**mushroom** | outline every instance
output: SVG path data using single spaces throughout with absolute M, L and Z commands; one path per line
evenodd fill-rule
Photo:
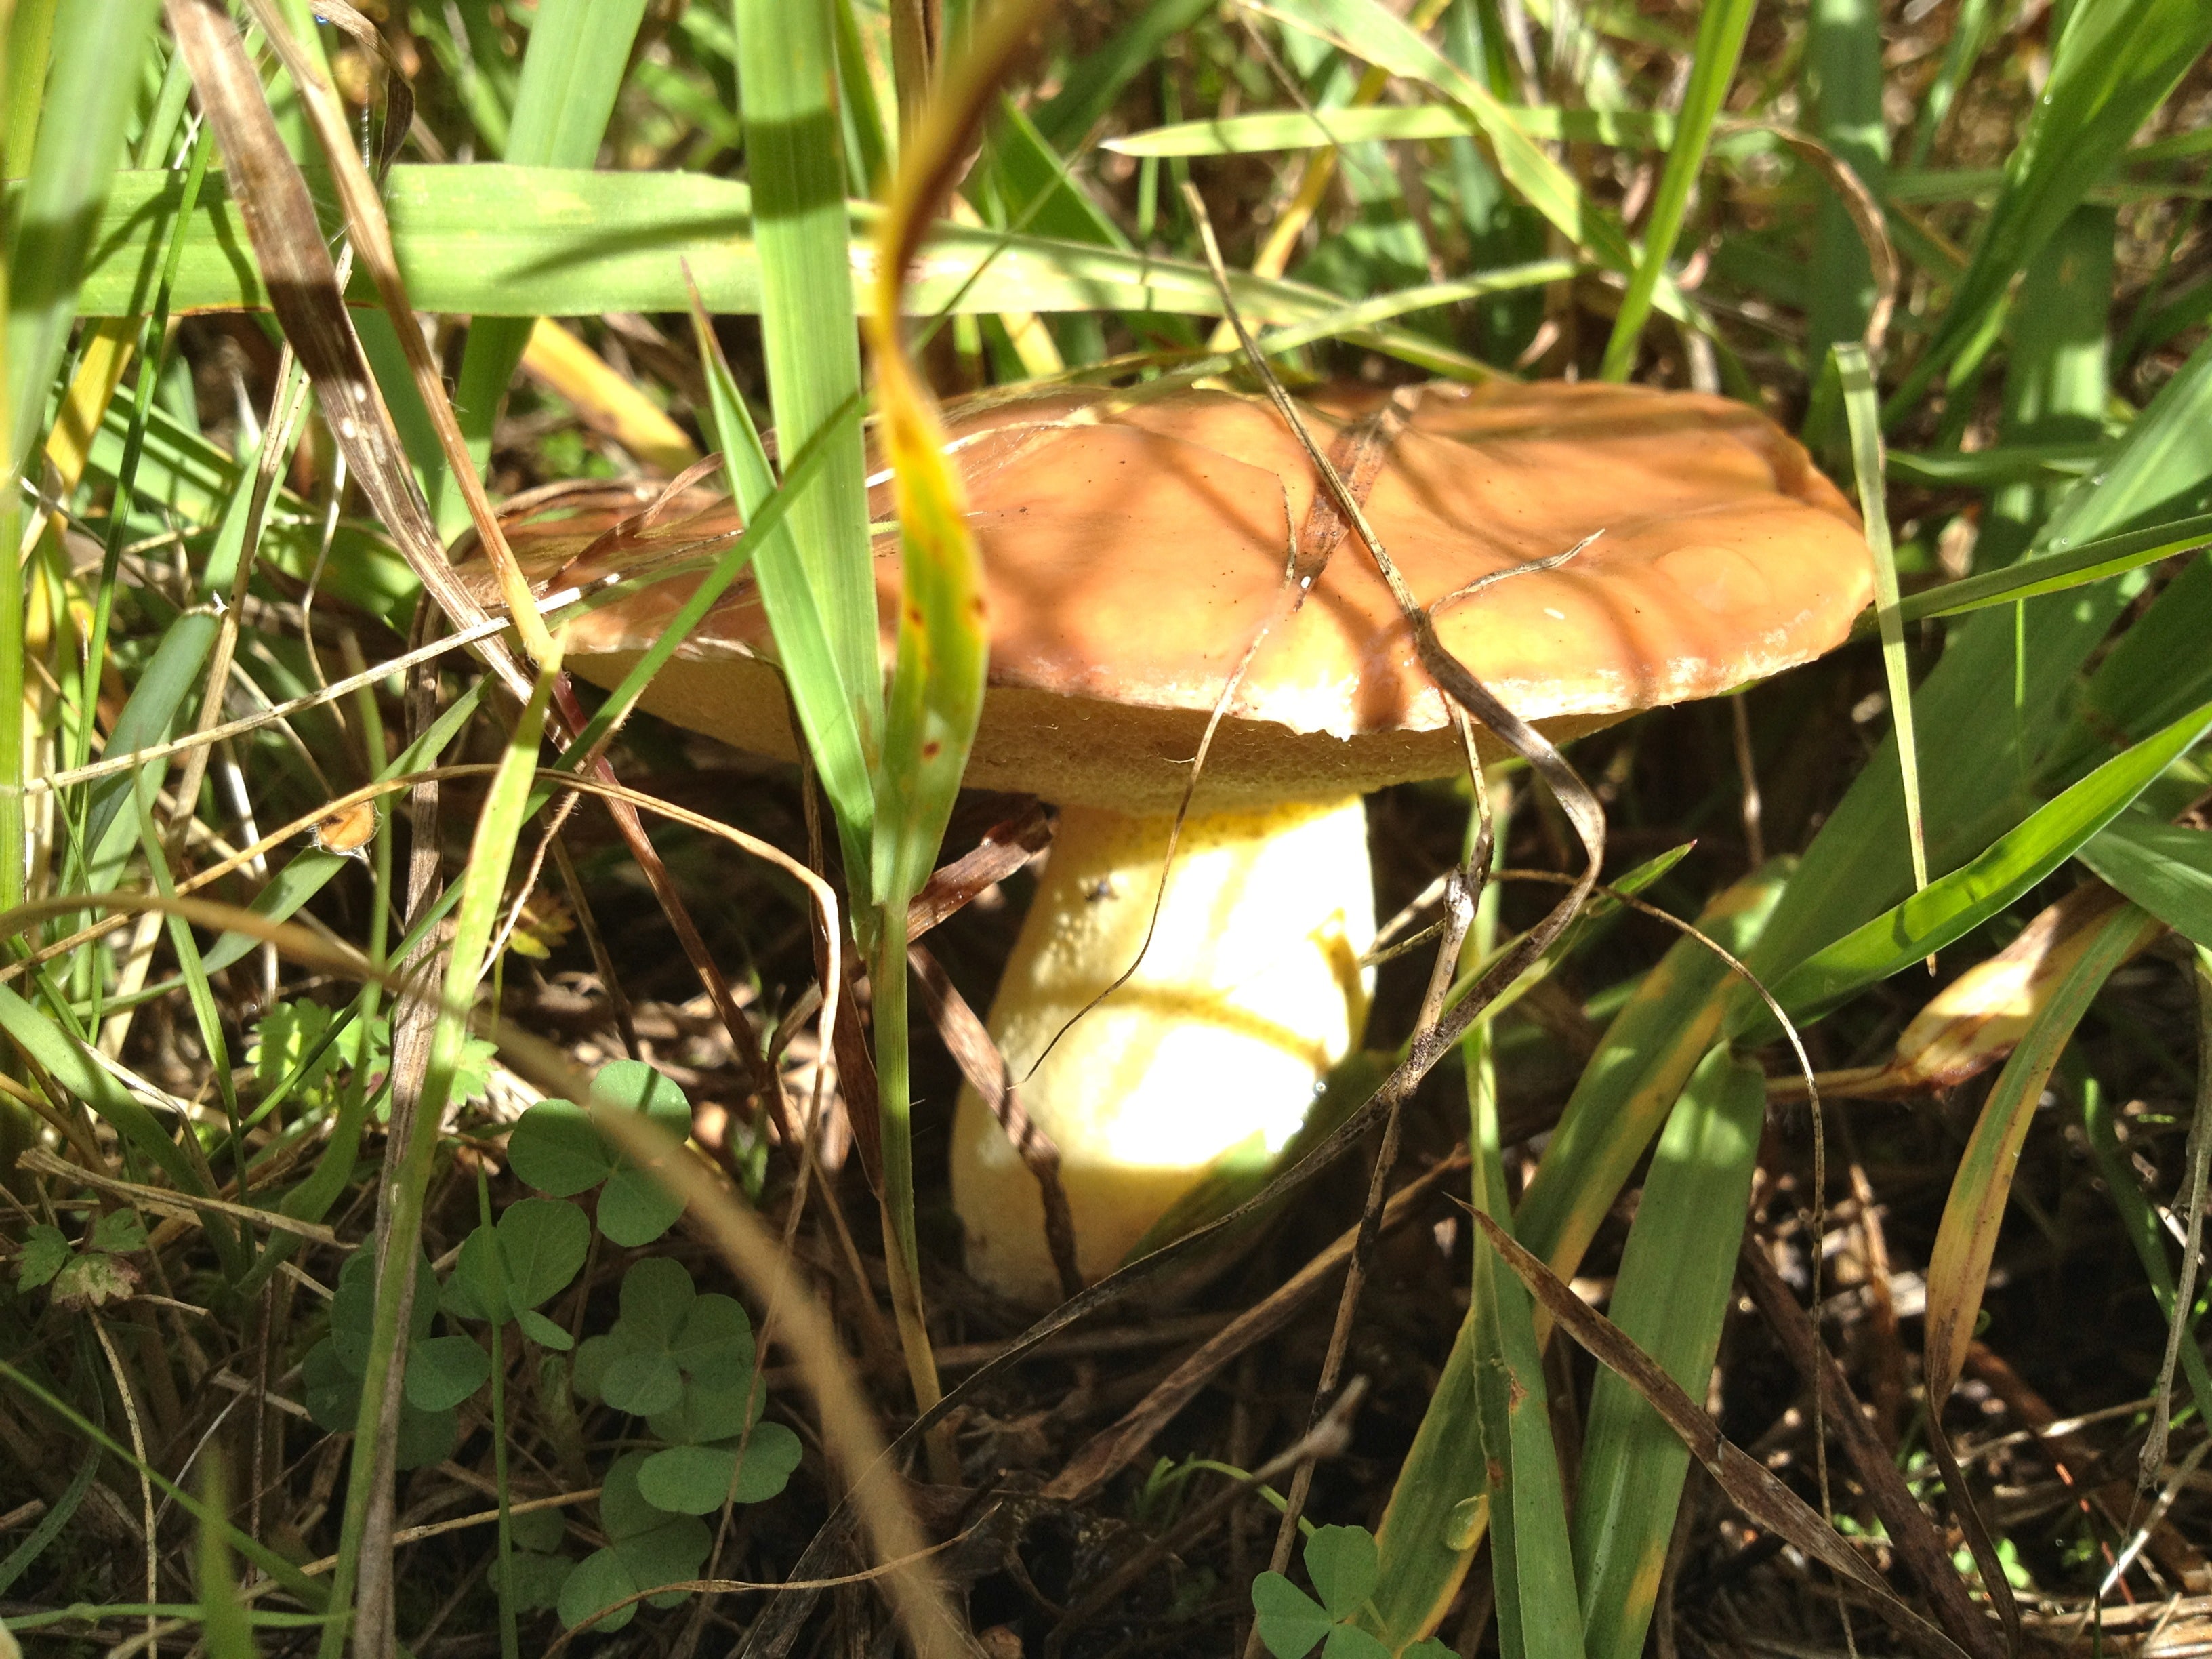
M 1265 401 L 1215 390 L 1143 396 L 1080 389 L 971 409 L 951 427 L 990 582 L 991 685 L 967 775 L 972 786 L 1032 792 L 1060 809 L 1051 854 L 988 1018 L 1028 1115 L 1056 1145 L 1085 1279 L 1111 1272 L 1180 1197 L 1222 1160 L 1273 1155 L 1300 1126 L 1323 1075 L 1362 1036 L 1374 915 L 1362 794 L 1389 783 L 1449 775 L 1466 763 L 1443 698 L 1418 668 L 1408 629 L 1364 548 L 1346 538 L 1302 447 Z M 1303 410 L 1447 647 L 1509 707 L 1559 743 L 1642 708 L 1715 695 L 1812 658 L 1840 641 L 1872 587 L 1858 518 L 1796 443 L 1755 410 L 1717 397 L 1551 383 L 1328 393 Z M 796 753 L 757 593 L 740 586 L 720 604 L 645 694 L 645 708 L 759 753 Z M 951 1183 L 974 1276 L 1011 1298 L 1043 1304 L 1059 1294 L 1036 1182 L 973 1088 L 956 1108 Z M 569 635 L 568 666 L 613 684 L 682 599 L 672 581 L 587 616 Z M 678 505 L 588 550 L 579 568 L 627 565 L 653 544 L 727 538 L 728 508 L 693 514 Z M 1221 715 L 1162 888 L 1169 834 L 1216 705 Z M 899 565 L 885 542 L 878 584 L 889 641 Z M 1294 531 L 1304 571 L 1330 553 L 1310 591 L 1285 583 Z M 1533 568 L 1601 532 L 1576 558 Z

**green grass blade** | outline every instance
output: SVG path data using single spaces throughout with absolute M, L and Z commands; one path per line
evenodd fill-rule
M 1612 1296 L 1609 1312 L 1615 1323 L 1695 1399 L 1707 1389 L 1729 1303 L 1765 1115 L 1765 1079 L 1759 1068 L 1717 1046 L 1693 1073 L 1656 1146 Z M 1610 1370 L 1599 1369 L 1586 1421 L 1581 1478 L 1574 1514 L 1574 1553 L 1590 1659 L 1633 1659 L 1643 1651 L 1688 1462 L 1688 1450 L 1635 1389 Z
M 763 268 L 752 230 L 752 196 L 744 183 L 690 173 L 615 173 L 482 166 L 394 167 L 385 196 L 403 275 L 418 310 L 487 317 L 685 310 L 690 302 L 687 268 L 708 309 L 717 314 L 759 314 L 763 303 Z M 1219 314 L 1218 292 L 1204 264 L 1096 245 L 1061 242 L 1005 231 L 939 223 L 904 295 L 908 315 L 970 314 L 1018 310 L 1160 312 L 1198 317 Z M 137 315 L 151 297 L 148 245 L 175 210 L 174 174 L 120 174 L 105 211 L 79 308 L 87 315 Z M 246 234 L 219 179 L 211 178 L 188 225 L 173 301 L 176 311 L 264 307 L 268 296 L 243 249 Z M 1343 297 L 1310 284 L 1231 273 L 1231 289 L 1249 322 L 1308 322 L 1343 308 Z M 1485 368 L 1408 329 L 1376 328 L 1359 342 L 1459 376 L 1480 377 Z M 847 203 L 855 235 L 872 234 L 880 208 Z M 863 269 L 840 273 L 856 288 L 873 280 Z
M 1512 111 L 1486 88 L 1375 0 L 1268 0 L 1254 7 L 1398 76 L 1417 80 L 1464 108 L 1488 138 L 1502 176 L 1575 246 L 1587 248 L 1607 267 L 1627 275 L 1634 268 L 1635 256 L 1619 224 L 1589 199 L 1573 179 L 1519 126 Z M 1683 304 L 1673 284 L 1662 276 L 1655 285 L 1655 299 L 1670 314 L 1680 314 Z
M 2073 719 L 2044 757 L 2039 775 L 2046 788 L 2069 784 L 2115 750 L 2169 722 L 2195 703 L 2212 698 L 2212 657 L 2203 643 L 2212 637 L 2212 556 L 2199 556 L 2170 580 L 2106 654 L 2082 693 Z M 2200 534 L 2212 539 L 2212 522 Z
M 1936 375 L 1948 371 L 1956 387 L 1988 348 L 2012 283 L 2094 184 L 2104 179 L 2142 126 L 2212 42 L 2212 11 L 2196 0 L 2106 0 L 2076 6 L 2056 47 L 2049 78 L 2006 167 L 2005 188 L 1981 229 L 1969 267 L 1923 356 L 1891 399 L 1893 413 L 1913 407 Z
M 2042 755 L 2066 729 L 2080 672 L 2134 595 L 2124 580 L 2028 601 L 2021 617 L 2002 613 L 1976 616 L 1953 634 L 1942 659 L 1915 690 L 1924 817 L 1930 871 L 1950 872 L 1973 857 L 2038 808 Z M 2097 479 L 2085 480 L 2062 502 L 2019 572 L 2038 572 L 2045 558 L 2063 556 L 2103 538 L 2171 523 L 2177 514 L 2212 511 L 2212 346 L 2200 349 L 2130 426 Z M 1749 964 L 1769 982 L 1911 891 L 1896 757 L 1886 751 L 1869 763 L 1821 829 Z M 2110 753 L 2101 734 L 2083 756 Z
M 1692 190 L 1704 164 L 1713 124 L 1734 79 L 1757 0 L 1713 0 L 1700 13 L 1692 65 L 1667 162 L 1651 205 L 1642 253 L 1632 276 L 1605 351 L 1601 374 L 1605 380 L 1626 380 L 1634 365 L 1638 341 L 1657 286 L 1678 239 Z
M 1979 856 L 1818 952 L 1771 985 L 1773 994 L 1795 1018 L 1813 1018 L 1854 992 L 1936 951 L 1997 915 L 2081 848 L 2212 729 L 2212 703 L 2207 703 L 2108 762 L 1990 844 Z M 1733 1032 L 1762 1029 L 1770 1018 L 1762 1006 L 1744 1003 L 1730 1023 Z
M 365 1375 L 380 1385 L 364 1388 L 356 1422 L 349 1484 L 331 1592 L 333 1612 L 349 1612 L 374 1483 L 393 1478 L 376 1455 L 386 1395 L 400 1387 L 401 1290 L 420 1254 L 424 1202 L 446 1107 L 469 1030 L 468 1011 L 473 1004 L 505 892 L 510 866 L 531 803 L 540 740 L 558 662 L 545 662 L 487 791 L 460 882 L 442 987 L 443 1005 L 434 1028 L 420 1091 L 407 1123 L 393 1122 L 393 1133 L 404 1137 L 384 1237 Z M 329 1659 L 343 1637 L 341 1624 L 327 1630 L 323 1650 Z
M 1063 154 L 1073 151 L 1106 114 L 1129 81 L 1158 62 L 1169 40 L 1193 27 L 1215 10 L 1215 0 L 1150 0 L 1140 11 L 1120 20 L 1107 42 L 1071 67 L 1053 95 L 1030 112 L 1045 143 Z
M 2199 945 L 2212 949 L 2212 832 L 2166 823 L 2136 811 L 2118 816 L 2078 851 L 2082 862 L 2143 909 Z
M 1901 600 L 1899 615 L 1905 623 L 1960 615 L 2099 582 L 2195 550 L 2212 541 L 2212 514 L 2204 514 L 2096 540 L 1999 570 L 1923 590 Z
M 829 0 L 735 0 L 739 76 L 760 276 L 763 349 L 779 446 L 793 454 L 836 418 L 861 386 L 849 228 L 835 94 L 834 24 Z M 810 705 L 842 698 L 866 759 L 879 753 L 883 722 L 882 677 L 861 434 L 854 428 L 831 438 L 822 477 L 792 505 L 790 523 L 804 582 L 819 611 L 835 680 L 822 678 L 814 665 L 786 665 L 810 739 L 817 722 L 805 717 Z M 773 559 L 759 565 L 763 601 L 779 642 L 799 597 Z M 848 872 L 854 890 L 871 890 L 862 871 Z M 848 834 L 863 845 L 857 823 Z
M 1474 1390 L 1489 1477 L 1485 1507 L 1490 1528 L 1501 1655 L 1506 1659 L 1579 1659 L 1585 1650 L 1564 1489 L 1550 1419 L 1547 1388 L 1529 1292 L 1488 1243 L 1478 1240 L 1474 1248 L 1470 1318 L 1474 1327 Z M 1493 1073 L 1480 1064 L 1468 1068 L 1475 1152 L 1472 1198 L 1474 1207 L 1509 1228 L 1510 1192 L 1504 1179 Z
M 1700 941 L 1686 936 L 1672 945 L 1614 1018 L 1581 1077 L 1516 1212 L 1516 1236 L 1563 1274 L 1571 1275 L 1597 1228 L 1712 1042 L 1738 981 L 1726 964 Z M 1784 895 L 1790 871 L 1778 860 L 1725 890 L 1696 918 L 1698 928 L 1741 959 L 1759 938 Z
M 2168 1322 L 2174 1317 L 2177 1291 L 2172 1266 L 2166 1254 L 2167 1237 L 2159 1216 L 2142 1191 L 2139 1175 L 2118 1138 L 2111 1109 L 2098 1088 L 2085 1088 L 2081 1108 L 2085 1136 L 2106 1188 L 2157 1300 L 2161 1318 Z M 2197 1320 L 2192 1317 L 2191 1328 L 2180 1346 L 2181 1363 L 2201 1421 L 2212 1421 L 2212 1372 L 2194 1335 Z
M 2110 382 L 2107 343 L 2118 222 L 2113 209 L 2093 206 L 2076 209 L 2031 262 L 2021 282 L 2006 370 L 2000 439 L 2008 444 L 2096 443 L 2102 438 Z M 2029 544 L 2064 489 L 2022 479 L 1993 491 L 1975 544 L 1975 564 L 1985 572 L 2013 562 Z
M 1882 110 L 1883 75 L 1880 7 L 1876 0 L 1814 0 L 1810 10 L 1802 82 L 1813 133 L 1879 198 L 1884 187 L 1887 147 Z M 1843 203 L 1832 191 L 1823 189 L 1815 215 L 1807 312 L 1808 362 L 1824 365 L 1830 346 L 1863 337 L 1875 298 L 1869 252 Z
M 206 1516 L 200 1522 L 194 1563 L 194 1577 L 201 1612 L 202 1639 L 207 1659 L 256 1659 L 258 1651 L 245 1605 L 240 1598 L 225 1528 L 220 1519 L 230 1511 L 220 1448 L 204 1454 L 202 1492 Z
M 1876 617 L 1881 633 L 1885 674 L 1893 718 L 1893 744 L 1897 754 L 1915 892 L 1925 889 L 1929 878 L 1911 688 L 1907 666 L 1895 560 L 1888 520 L 1885 459 L 1880 427 L 1878 394 L 1864 345 L 1856 341 L 1843 341 L 1832 347 L 1850 433 L 1853 466 L 1868 543 L 1873 556 Z
M 1729 971 L 1718 957 L 1693 939 L 1674 945 L 1614 1018 L 1581 1079 L 1514 1217 L 1514 1234 L 1564 1274 L 1572 1275 L 1584 1249 L 1720 1029 Z M 1387 1635 L 1407 1639 L 1442 1617 L 1468 1568 L 1480 1533 L 1480 1518 L 1468 1509 L 1486 1490 L 1485 1460 L 1477 1424 L 1475 1325 L 1464 1320 L 1377 1529 L 1382 1569 L 1375 1599 Z M 1723 892 L 1698 920 L 1698 927 L 1740 957 L 1755 939 L 1782 893 L 1788 867 L 1778 863 Z
M 753 555 L 764 598 L 771 589 L 781 596 L 781 608 L 769 608 L 778 652 L 812 762 L 832 805 L 850 872 L 865 872 L 875 809 L 874 787 L 854 698 L 845 688 L 831 628 L 789 526 L 793 502 L 827 472 L 847 433 L 856 431 L 860 395 L 815 434 L 779 490 L 766 451 L 702 311 L 694 309 L 694 328 L 708 375 L 709 440 L 721 453 L 732 493 L 750 527 L 759 524 L 765 532 Z M 672 629 L 662 640 L 671 652 L 681 636 Z
M 1137 157 L 1219 156 L 1325 148 L 1363 142 L 1447 139 L 1482 137 L 1482 125 L 1458 106 L 1434 104 L 1341 108 L 1310 112 L 1271 112 L 1182 123 L 1104 140 L 1101 149 Z M 1677 117 L 1666 112 L 1602 111 L 1503 103 L 1515 124 L 1534 140 L 1606 144 L 1625 148 L 1671 149 L 1676 142 Z
M 590 169 L 596 160 L 642 16 L 644 0 L 541 0 L 525 56 L 502 158 L 514 164 Z M 487 318 L 471 325 L 455 390 L 456 414 L 471 455 L 480 473 L 488 463 L 493 424 L 527 342 L 532 323 L 521 319 Z M 432 498 L 441 532 L 450 538 L 467 522 L 466 504 L 449 483 Z
M 45 404 L 77 309 L 76 295 L 113 178 L 124 158 L 125 130 L 136 100 L 138 61 L 152 39 L 158 0 L 72 0 L 67 28 L 58 30 L 39 139 L 33 149 L 8 251 L 9 293 L 6 340 L 9 475 L 18 475 L 44 428 Z

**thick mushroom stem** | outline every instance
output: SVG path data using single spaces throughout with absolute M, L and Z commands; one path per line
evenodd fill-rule
M 1374 939 L 1375 921 L 1364 807 L 1355 798 L 1187 818 L 1149 948 L 1146 944 L 1172 819 L 1063 806 L 1043 878 L 1005 972 L 988 1022 L 1028 1115 L 1056 1145 L 1085 1282 L 1113 1271 L 1158 1218 L 1224 1158 L 1272 1158 L 1302 1124 L 1323 1075 L 1361 1036 L 1372 976 L 1358 962 Z M 1037 1305 L 1059 1299 L 1036 1181 L 973 1088 L 962 1091 L 955 1123 L 951 1186 L 973 1275 L 1004 1295 Z M 1139 957 L 1136 974 L 1086 1014 L 1083 1012 Z

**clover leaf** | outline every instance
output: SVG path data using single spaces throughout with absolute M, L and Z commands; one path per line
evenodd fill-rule
M 1361 1610 L 1378 1580 L 1380 1559 L 1374 1538 L 1364 1527 L 1322 1527 L 1310 1534 L 1304 1552 L 1307 1572 L 1321 1598 L 1318 1602 L 1279 1573 L 1262 1572 L 1253 1582 L 1251 1594 L 1260 1638 L 1275 1659 L 1303 1659 L 1324 1641 L 1323 1659 L 1387 1659 L 1391 1650 L 1379 1638 L 1350 1622 Z M 1407 1650 L 1407 1659 L 1449 1659 L 1449 1649 L 1431 1638 Z
M 639 1491 L 638 1474 L 647 1455 L 633 1451 L 617 1460 L 604 1479 L 599 1502 L 600 1520 L 610 1544 L 577 1565 L 561 1588 L 557 1607 L 564 1625 L 573 1630 L 600 1608 L 656 1586 L 695 1579 L 712 1545 L 710 1529 L 695 1516 L 669 1514 L 652 1505 Z M 629 1623 L 635 1612 L 634 1603 L 596 1623 L 594 1629 L 612 1632 Z M 651 1605 L 665 1607 L 681 1601 L 686 1591 L 668 1590 L 647 1598 Z
M 508 1206 L 495 1227 L 479 1226 L 464 1242 L 453 1274 L 445 1286 L 441 1300 L 444 1311 L 457 1318 L 504 1323 L 517 1320 L 527 1336 L 546 1346 L 564 1350 L 574 1345 L 567 1332 L 534 1310 L 568 1286 L 580 1269 L 589 1248 L 589 1223 L 574 1204 L 550 1199 L 524 1199 Z
M 639 1488 L 645 1499 L 659 1510 L 680 1514 L 702 1515 L 720 1510 L 726 1497 L 737 1504 L 759 1503 L 781 1493 L 803 1455 L 803 1445 L 797 1435 L 780 1423 L 755 1425 L 740 1450 L 738 1445 L 676 1445 L 650 1455 L 639 1469 Z
M 509 1522 L 512 1549 L 507 1559 L 508 1594 L 519 1611 L 538 1611 L 556 1607 L 565 1582 L 576 1563 L 558 1553 L 565 1534 L 566 1524 L 562 1510 L 548 1508 L 512 1513 Z M 494 1561 L 489 1576 L 495 1590 L 500 1583 L 499 1562 Z
M 396 1455 L 397 1467 L 408 1469 L 441 1460 L 459 1438 L 456 1406 L 476 1390 L 489 1375 L 489 1357 L 468 1337 L 430 1339 L 439 1299 L 437 1285 L 427 1259 L 417 1258 L 417 1292 L 411 1304 Z M 303 1362 L 304 1402 L 313 1422 L 336 1433 L 355 1429 L 368 1365 L 376 1291 L 373 1253 L 363 1249 L 346 1259 L 331 1304 L 330 1334 L 309 1351 Z M 460 1352 L 463 1347 L 474 1352 L 474 1360 Z M 461 1389 L 473 1370 L 474 1382 Z
M 526 1110 L 508 1138 L 507 1156 L 514 1172 L 528 1185 L 555 1198 L 574 1196 L 604 1182 L 597 1209 L 599 1229 L 611 1242 L 628 1249 L 659 1238 L 683 1212 L 683 1200 L 665 1188 L 648 1167 L 634 1162 L 592 1123 L 588 1109 L 566 1100 L 548 1099 Z M 602 1068 L 591 1088 L 592 1106 L 637 1111 L 679 1142 L 690 1132 L 690 1107 L 679 1085 L 643 1062 L 617 1060 Z
M 750 1324 L 742 1307 L 731 1297 L 714 1293 L 699 1296 L 681 1263 L 654 1256 L 637 1261 L 626 1273 L 620 1295 L 620 1316 L 608 1334 L 588 1340 L 579 1351 L 574 1376 L 578 1392 L 635 1415 L 653 1418 L 685 1407 L 686 1394 L 726 1392 L 732 1379 L 749 1376 L 755 1353 Z

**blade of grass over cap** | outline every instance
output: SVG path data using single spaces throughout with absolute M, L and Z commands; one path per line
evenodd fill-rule
M 833 809 L 849 872 L 866 872 L 875 807 L 873 787 L 856 699 L 847 691 L 823 598 L 811 582 L 791 527 L 792 507 L 809 487 L 816 487 L 858 423 L 862 403 L 857 386 L 836 416 L 823 424 L 801 451 L 792 455 L 781 487 L 704 310 L 695 300 L 692 321 L 709 392 L 705 415 L 710 441 L 721 455 L 730 491 L 744 515 L 762 589 L 781 595 L 770 614 L 781 666 L 807 738 L 809 754 Z M 663 641 L 671 652 L 683 636 L 672 628 Z M 695 623 L 696 594 L 684 612 Z
M 1605 352 L 1600 375 L 1607 380 L 1625 380 L 1633 368 L 1638 337 L 1678 238 L 1692 193 L 1705 161 L 1714 121 L 1733 82 L 1757 0 L 1712 0 L 1700 12 L 1691 68 L 1664 167 L 1646 222 L 1644 248 L 1622 300 Z
M 935 94 L 908 132 L 890 202 L 875 249 L 876 297 L 866 319 L 884 451 L 891 464 L 901 532 L 902 591 L 887 726 L 874 775 L 876 809 L 871 859 L 876 1054 L 882 1133 L 884 1211 L 895 1305 L 918 1407 L 927 1411 L 941 1393 L 923 1315 L 915 1218 L 908 1069 L 907 907 L 932 870 L 967 762 L 982 704 L 989 642 L 981 563 L 933 398 L 908 356 L 900 297 L 912 255 L 963 156 L 967 142 L 1042 9 L 1036 0 L 1003 0 L 975 27 L 966 51 L 939 76 Z M 949 1462 L 949 1448 L 932 1441 L 933 1462 Z
M 763 354 L 780 452 L 794 454 L 861 389 L 851 249 L 836 94 L 834 23 L 829 0 L 735 0 L 738 72 L 754 238 L 758 257 Z M 792 506 L 790 523 L 800 575 L 819 608 L 834 679 L 793 678 L 793 697 L 812 749 L 830 698 L 842 700 L 865 757 L 872 765 L 882 743 L 882 676 L 861 434 L 853 428 L 832 441 L 823 474 Z M 784 570 L 771 559 L 759 567 L 763 603 L 779 641 L 798 598 Z M 866 825 L 842 826 L 848 854 L 866 848 Z M 861 866 L 848 872 L 855 891 L 869 890 Z
M 1877 392 L 1865 345 L 1854 340 L 1837 343 L 1832 350 L 1842 389 L 1861 509 L 1875 571 L 1875 611 L 1881 637 L 1885 675 L 1891 702 L 1915 891 L 1924 890 L 1929 879 L 1924 824 L 1922 812 L 1917 750 L 1895 562 L 1887 515 L 1885 464 Z

